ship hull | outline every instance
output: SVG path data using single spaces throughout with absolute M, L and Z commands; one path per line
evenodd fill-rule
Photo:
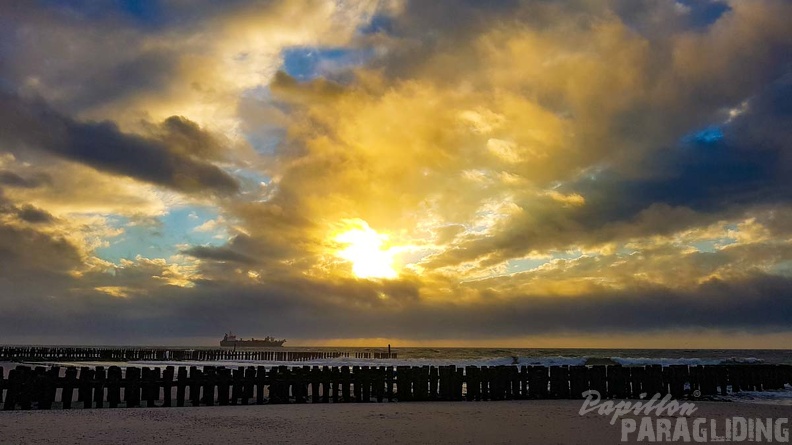
M 233 341 L 221 340 L 220 345 L 222 347 L 281 347 L 285 341 L 277 341 L 255 340 L 241 340 Z

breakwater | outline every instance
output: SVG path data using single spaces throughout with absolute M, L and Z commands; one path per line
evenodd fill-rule
M 344 352 L 322 351 L 298 351 L 239 349 L 195 349 L 163 348 L 112 348 L 90 347 L 0 347 L 0 361 L 138 361 L 142 360 L 151 361 L 210 361 L 233 360 L 270 361 L 283 361 L 294 362 L 338 358 L 377 359 L 397 359 L 397 353 L 383 352 Z
M 5 373 L 0 367 L 0 405 L 4 410 L 70 408 L 166 407 L 296 403 L 328 403 L 414 401 L 476 401 L 526 399 L 578 399 L 586 390 L 596 390 L 605 398 L 638 398 L 643 394 L 670 394 L 676 398 L 724 395 L 730 392 L 778 390 L 792 383 L 792 365 L 638 366 L 634 367 L 612 366 L 465 366 L 428 366 L 330 367 L 308 366 L 245 367 L 231 368 L 211 366 L 197 367 L 68 367 L 20 366 Z

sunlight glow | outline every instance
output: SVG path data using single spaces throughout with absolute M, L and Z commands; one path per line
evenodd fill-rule
M 342 233 L 334 240 L 348 246 L 336 253 L 339 257 L 352 262 L 352 271 L 358 278 L 396 278 L 398 274 L 393 267 L 395 251 L 391 249 L 383 249 L 383 243 L 389 239 L 387 235 L 380 234 L 370 228 L 365 221 L 359 221 L 357 227 Z

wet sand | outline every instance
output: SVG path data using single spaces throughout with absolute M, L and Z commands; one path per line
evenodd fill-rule
M 127 443 L 162 444 L 213 444 L 228 443 L 237 445 L 267 443 L 336 444 L 362 444 L 375 443 L 398 444 L 480 444 L 503 443 L 578 444 L 620 443 L 620 424 L 610 425 L 609 418 L 592 413 L 580 416 L 581 401 L 541 401 L 463 402 L 304 405 L 232 406 L 226 407 L 104 409 L 0 412 L 0 444 L 94 444 Z M 700 402 L 694 417 L 724 418 L 734 416 L 757 417 L 789 417 L 792 410 L 784 406 L 719 402 Z

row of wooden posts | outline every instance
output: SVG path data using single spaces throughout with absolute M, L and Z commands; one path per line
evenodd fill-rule
M 397 353 L 379 352 L 300 351 L 231 349 L 186 349 L 140 348 L 49 347 L 0 347 L 0 361 L 42 360 L 77 361 L 133 361 L 138 360 L 161 361 L 167 360 L 182 361 L 252 360 L 259 361 L 306 361 L 336 358 L 378 359 L 397 359 Z
M 597 390 L 603 398 L 639 398 L 643 395 L 670 394 L 675 398 L 722 395 L 728 392 L 775 390 L 792 383 L 792 365 L 639 366 L 629 367 L 614 366 L 509 366 L 479 367 L 475 366 L 321 367 L 315 366 L 241 367 L 234 369 L 210 366 L 198 367 L 112 367 L 74 368 L 16 366 L 5 379 L 0 367 L 0 406 L 5 410 L 23 409 L 199 406 L 292 403 L 314 403 L 458 400 L 558 399 L 581 398 L 585 390 Z

